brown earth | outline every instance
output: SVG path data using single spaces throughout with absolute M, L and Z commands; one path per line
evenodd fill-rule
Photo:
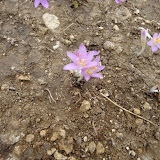
M 0 146 L 0 160 L 50 160 L 54 159 L 85 160 L 160 160 L 160 108 L 157 94 L 149 93 L 149 89 L 160 82 L 160 56 L 159 51 L 152 53 L 150 46 L 146 46 L 144 53 L 138 58 L 135 57 L 136 53 L 141 50 L 140 39 L 140 32 L 137 27 L 148 28 L 151 35 L 159 31 L 160 27 L 160 4 L 159 0 L 128 0 L 117 5 L 114 0 L 79 0 L 80 5 L 76 10 L 73 6 L 73 1 L 65 0 L 48 0 L 50 5 L 48 9 L 43 8 L 40 4 L 35 10 L 32 0 L 1 0 L 0 3 L 0 48 Z M 66 53 L 68 51 L 74 52 L 78 48 L 81 43 L 85 44 L 88 50 L 93 50 L 100 51 L 101 59 L 101 63 L 107 67 L 102 71 L 103 79 L 92 78 L 87 82 L 83 81 L 79 83 L 69 71 L 64 71 L 63 68 L 70 61 Z M 46 27 L 42 18 L 44 13 L 48 13 L 58 17 L 60 24 L 55 30 L 51 30 Z M 103 93 L 115 102 L 128 110 L 137 114 L 151 121 L 156 125 L 151 124 L 119 108 L 104 98 L 100 93 Z M 106 44 L 112 43 L 111 48 Z M 56 43 L 60 45 L 55 48 Z M 86 101 L 86 105 L 82 104 Z

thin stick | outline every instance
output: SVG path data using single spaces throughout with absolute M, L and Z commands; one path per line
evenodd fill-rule
M 64 32 L 65 31 L 73 25 L 75 23 L 72 23 L 66 27 L 63 31 Z
M 52 101 L 56 103 L 56 102 L 53 97 L 49 89 L 47 88 L 43 89 L 47 91 L 48 91 L 49 95 L 52 100 Z
M 97 134 L 98 136 L 97 131 L 93 120 L 92 122 L 93 128 L 96 134 L 97 137 Z
M 155 126 L 156 126 L 158 125 L 149 120 L 145 118 L 130 111 L 124 108 L 113 101 L 109 98 L 105 96 L 105 95 L 101 93 L 102 96 L 104 97 L 112 103 L 121 109 L 137 117 L 146 121 Z

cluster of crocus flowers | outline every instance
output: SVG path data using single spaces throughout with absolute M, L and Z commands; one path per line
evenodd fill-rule
M 37 8 L 40 3 L 41 3 L 43 7 L 48 8 L 49 6 L 49 2 L 48 4 L 47 0 L 35 0 L 34 3 L 35 8 Z
M 95 51 L 91 51 L 87 52 L 86 48 L 83 43 L 80 46 L 78 51 L 75 51 L 75 54 L 71 53 L 72 52 L 67 52 L 68 57 L 74 62 L 69 64 L 68 64 L 62 69 L 67 70 L 76 70 L 80 71 L 82 77 L 83 75 L 86 81 L 87 81 L 91 78 L 89 77 L 94 77 L 99 78 L 103 76 L 99 73 L 97 73 L 105 68 L 105 66 L 99 66 L 100 58 L 100 56 L 96 57 L 92 62 L 92 60 L 94 56 L 99 54 L 99 52 Z
M 115 1 L 118 5 L 120 2 L 120 1 L 124 2 L 126 0 L 115 0 Z

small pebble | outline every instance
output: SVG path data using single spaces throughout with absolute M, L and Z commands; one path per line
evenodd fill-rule
M 83 139 L 85 143 L 86 142 L 87 142 L 88 139 L 86 135 Z
M 50 139 L 51 142 L 53 142 L 57 140 L 58 138 L 58 133 L 56 132 L 55 131 Z
M 46 130 L 42 130 L 41 132 L 40 130 L 40 135 L 41 137 L 45 137 L 46 135 L 47 130 L 46 132 Z
M 136 154 L 135 151 L 131 150 L 129 152 L 130 155 L 135 157 Z
M 116 25 L 114 25 L 113 28 L 117 31 L 119 31 L 119 27 Z
M 34 135 L 32 134 L 30 134 L 26 136 L 26 142 L 30 143 L 31 142 L 34 140 Z
M 81 103 L 80 110 L 81 112 L 85 112 L 89 110 L 91 107 L 90 102 L 86 100 L 83 100 L 82 105 Z
M 141 119 L 136 119 L 135 122 L 137 125 L 142 125 L 143 124 L 143 120 Z
M 145 102 L 143 105 L 143 108 L 146 110 L 151 110 L 152 108 L 149 103 Z
M 92 153 L 95 151 L 96 147 L 96 145 L 94 141 L 90 142 L 90 143 L 88 147 L 91 154 Z
M 134 113 L 138 115 L 140 114 L 140 110 L 136 108 L 134 108 Z
M 56 148 L 52 148 L 51 150 L 47 150 L 47 155 L 52 155 L 56 150 Z
M 102 143 L 100 142 L 99 141 L 96 147 L 96 154 L 103 154 L 105 150 L 105 149 Z

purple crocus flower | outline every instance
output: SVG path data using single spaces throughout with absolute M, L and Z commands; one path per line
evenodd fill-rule
M 158 33 L 155 33 L 153 36 L 152 40 L 150 40 L 147 44 L 152 47 L 152 51 L 154 52 L 158 50 L 159 47 L 160 49 L 160 33 L 158 36 Z
M 120 1 L 124 2 L 126 0 L 115 0 L 118 5 L 120 2 Z
M 103 76 L 100 74 L 96 72 L 98 72 L 104 69 L 106 67 L 104 66 L 100 66 L 96 65 L 98 66 L 94 66 L 84 69 L 83 68 L 81 73 L 84 77 L 87 82 L 90 78 L 91 77 L 101 78 Z M 99 63 L 100 59 L 100 56 L 99 56 L 93 60 L 96 62 Z
M 36 9 L 40 3 L 41 3 L 43 7 L 48 8 L 49 6 L 48 2 L 46 1 L 48 0 L 35 0 L 34 5 Z
M 80 46 L 78 51 L 75 51 L 75 54 L 71 53 L 72 52 L 67 52 L 68 57 L 74 62 L 69 64 L 66 65 L 66 67 L 65 65 L 63 69 L 66 70 L 79 70 L 92 67 L 92 66 L 96 66 L 99 64 L 95 61 L 91 62 L 93 58 L 93 56 L 99 54 L 99 52 L 93 51 L 87 52 L 86 48 L 83 43 Z

